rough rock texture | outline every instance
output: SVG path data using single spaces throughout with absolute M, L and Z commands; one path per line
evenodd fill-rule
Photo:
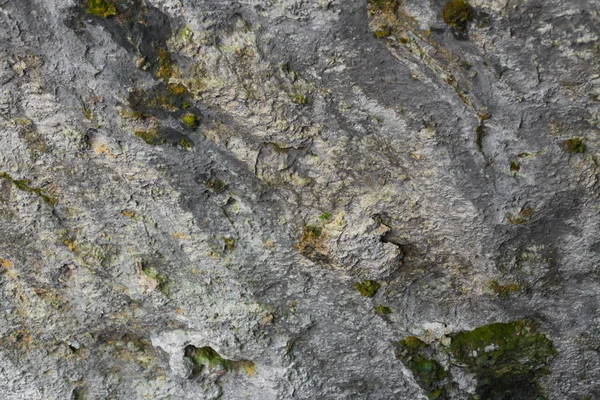
M 600 195 L 598 158 L 600 150 L 600 2 L 594 0 L 434 0 L 0 0 L 0 347 L 0 399 L 429 399 L 600 399 Z

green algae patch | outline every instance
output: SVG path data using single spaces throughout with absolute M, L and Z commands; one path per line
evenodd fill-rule
M 54 206 L 58 200 L 45 193 L 42 189 L 31 186 L 30 187 L 29 180 L 26 179 L 20 180 L 13 179 L 12 176 L 5 172 L 0 172 L 0 177 L 8 181 L 14 185 L 18 190 L 34 194 L 41 198 L 47 205 Z
M 477 382 L 477 395 L 483 399 L 526 398 L 534 399 L 543 395 L 537 383 L 537 379 L 544 373 L 544 368 L 557 353 L 551 341 L 545 336 L 537 332 L 535 327 L 531 322 L 523 320 L 506 323 L 495 323 L 482 326 L 467 332 L 460 332 L 453 337 L 450 346 L 450 351 L 453 357 L 475 375 Z
M 574 138 L 566 140 L 563 143 L 563 149 L 569 153 L 573 154 L 582 153 L 585 151 L 585 145 L 580 138 Z
M 443 382 L 448 374 L 439 362 L 432 357 L 432 349 L 424 342 L 414 336 L 410 336 L 397 342 L 396 351 L 396 356 L 413 374 L 418 383 L 426 390 L 431 393 L 438 391 L 441 396 L 443 389 Z M 440 396 L 432 398 L 442 398 Z
M 442 12 L 442 18 L 445 23 L 449 26 L 462 30 L 466 28 L 467 23 L 472 20 L 472 10 L 469 4 L 464 0 L 451 0 L 446 3 Z
M 381 285 L 377 281 L 369 280 L 364 280 L 366 281 L 358 282 L 354 283 L 354 287 L 362 296 L 367 297 L 373 297 L 377 292 Z
M 111 16 L 114 16 L 118 14 L 118 12 L 114 4 L 111 3 L 104 0 L 87 0 L 85 4 L 86 6 L 86 11 L 88 14 L 98 16 L 103 18 L 107 18 Z

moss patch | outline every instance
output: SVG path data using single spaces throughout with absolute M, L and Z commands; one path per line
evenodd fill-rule
M 510 171 L 514 174 L 518 173 L 520 170 L 520 164 L 514 161 L 510 163 Z
M 449 0 L 445 5 L 442 14 L 442 18 L 445 23 L 450 26 L 456 28 L 460 30 L 464 30 L 469 22 L 472 18 L 472 12 L 471 8 L 468 3 L 464 0 Z
M 574 138 L 566 140 L 563 143 L 563 149 L 568 152 L 572 154 L 583 153 L 585 150 L 585 145 L 580 138 Z
M 192 113 L 185 113 L 181 118 L 182 122 L 187 126 L 192 129 L 194 129 L 198 126 L 199 122 L 199 119 Z
M 373 297 L 377 292 L 381 285 L 377 281 L 369 280 L 354 283 L 354 287 L 362 296 L 367 297 Z
M 54 206 L 57 202 L 57 200 L 46 193 L 39 188 L 33 187 L 29 185 L 29 180 L 25 179 L 21 180 L 17 180 L 11 177 L 8 173 L 4 172 L 0 172 L 0 177 L 8 181 L 14 185 L 18 189 L 24 192 L 32 193 L 36 195 L 42 199 L 46 203 L 51 206 Z
M 246 360 L 237 361 L 226 359 L 221 356 L 212 348 L 208 346 L 198 348 L 192 345 L 188 345 L 184 351 L 184 357 L 191 361 L 193 367 L 192 376 L 196 376 L 203 372 L 222 371 L 224 372 L 240 370 L 241 369 L 249 375 L 253 375 L 255 370 L 255 365 L 253 362 Z
M 174 63 L 169 52 L 165 48 L 159 47 L 155 50 L 158 57 L 158 65 L 155 71 L 155 76 L 159 79 L 167 81 L 174 73 Z
M 380 28 L 374 31 L 374 34 L 376 38 L 382 38 L 390 36 L 392 32 L 391 28 L 389 26 L 383 25 L 384 26 L 380 26 Z
M 88 14 L 98 16 L 103 18 L 107 18 L 118 14 L 117 10 L 114 4 L 108 2 L 104 0 L 87 0 L 85 4 L 86 6 L 86 11 Z
M 392 313 L 393 312 L 391 308 L 388 306 L 380 305 L 376 307 L 376 312 L 381 315 L 387 315 Z
M 479 123 L 481 124 L 476 128 L 476 137 L 475 142 L 478 148 L 479 152 L 483 153 L 483 145 L 482 143 L 483 139 L 486 135 L 487 134 L 485 125 L 483 123 Z
M 535 399 L 543 396 L 536 380 L 544 373 L 542 369 L 557 353 L 551 341 L 545 336 L 537 332 L 533 324 L 525 320 L 521 320 L 508 323 L 496 323 L 485 325 L 468 332 L 460 332 L 453 337 L 450 347 L 450 352 L 458 362 L 465 366 L 470 372 L 474 373 L 478 383 L 476 391 L 479 398 L 492 399 L 525 398 Z
M 164 143 L 166 141 L 162 138 L 161 138 L 158 132 L 158 129 L 155 128 L 144 131 L 142 130 L 135 131 L 134 134 L 142 139 L 148 144 L 152 145 L 156 145 Z
M 311 260 L 318 263 L 325 264 L 329 262 L 328 252 L 326 246 L 325 236 L 322 228 L 312 225 L 305 225 L 302 229 L 302 234 L 298 243 L 294 244 L 294 248 L 302 255 Z
M 426 390 L 432 392 L 438 390 L 442 390 L 443 381 L 447 374 L 443 367 L 436 360 L 432 358 L 431 348 L 425 343 L 414 336 L 410 336 L 397 342 L 396 351 L 396 356 L 413 374 L 418 383 Z

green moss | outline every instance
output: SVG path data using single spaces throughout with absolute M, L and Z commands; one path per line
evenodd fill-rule
M 364 280 L 366 281 L 358 282 L 354 283 L 354 287 L 362 296 L 367 297 L 373 297 L 377 292 L 381 285 L 377 281 L 369 280 Z
M 564 150 L 568 152 L 573 154 L 582 153 L 585 151 L 585 145 L 580 138 L 571 138 L 573 139 L 564 140 L 563 145 Z
M 322 233 L 322 229 L 318 227 L 311 225 L 306 225 L 305 227 L 307 231 L 311 234 L 316 237 L 319 237 Z
M 431 357 L 431 350 L 428 345 L 414 336 L 410 336 L 397 342 L 396 351 L 396 356 L 414 375 L 419 384 L 427 390 L 432 391 L 440 390 L 443 385 L 443 381 L 447 374 L 443 367 L 436 360 Z
M 185 350 L 185 356 L 189 358 L 195 365 L 212 369 L 220 369 L 229 370 L 233 368 L 233 361 L 224 359 L 215 350 L 208 346 L 199 348 L 192 346 L 187 346 Z
M 493 280 L 489 282 L 489 287 L 499 298 L 504 298 L 508 296 L 513 293 L 519 292 L 519 284 L 507 284 L 501 285 L 497 280 Z
M 193 129 L 197 127 L 199 123 L 199 119 L 192 113 L 185 113 L 181 118 L 182 122 L 190 128 Z
M 388 306 L 380 305 L 376 307 L 376 309 L 377 313 L 381 315 L 387 315 L 392 313 L 393 312 L 391 308 Z
M 185 44 L 183 45 L 187 44 L 192 43 L 193 32 L 191 30 L 188 26 L 185 26 L 179 30 L 176 36 L 176 43 Z
M 105 0 L 87 0 L 85 4 L 87 5 L 86 11 L 88 14 L 98 16 L 103 18 L 107 18 L 118 14 L 117 10 L 115 5 Z
M 467 23 L 472 19 L 472 12 L 471 8 L 468 3 L 464 0 L 450 0 L 446 2 L 446 3 L 442 12 L 442 18 L 445 23 L 450 26 L 461 30 L 466 28 Z
M 8 181 L 14 185 L 18 190 L 25 192 L 32 193 L 36 195 L 41 198 L 44 202 L 53 207 L 57 202 L 57 200 L 46 193 L 39 188 L 33 187 L 29 185 L 29 180 L 25 179 L 21 180 L 16 180 L 12 178 L 9 174 L 4 172 L 0 172 L 0 177 Z
M 161 138 L 156 128 L 152 129 L 150 129 L 145 131 L 139 130 L 134 132 L 134 134 L 142 139 L 148 144 L 153 145 L 157 145 L 161 144 L 165 142 L 165 140 Z
M 477 393 L 480 398 L 502 399 L 507 398 L 528 398 L 535 399 L 542 394 L 536 381 L 541 374 L 543 368 L 557 353 L 551 341 L 542 334 L 537 333 L 536 327 L 526 319 L 507 323 L 495 323 L 479 327 L 471 331 L 458 333 L 452 339 L 450 351 L 456 360 L 474 374 L 477 381 Z
M 331 216 L 329 212 L 325 212 L 321 214 L 318 218 L 323 221 L 329 220 Z

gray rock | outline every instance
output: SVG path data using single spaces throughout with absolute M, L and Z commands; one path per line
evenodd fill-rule
M 552 400 L 600 397 L 600 320 L 598 316 L 600 237 L 598 166 L 600 107 L 598 0 L 468 0 L 471 17 L 464 28 L 448 26 L 441 17 L 446 1 L 394 0 L 5 0 L 0 2 L 0 298 L 4 305 L 0 321 L 0 399 L 414 399 L 437 395 L 428 389 L 444 386 L 446 398 L 515 398 L 501 382 L 495 392 L 482 393 L 481 375 L 468 368 L 451 349 L 457 334 L 492 323 L 525 320 L 552 343 L 556 354 L 536 364 L 548 369 L 544 377 L 526 368 L 531 385 Z M 439 386 L 426 384 L 407 358 L 396 355 L 398 340 L 417 336 L 446 374 Z M 363 296 L 353 285 L 367 279 L 380 283 L 371 297 Z M 185 355 L 187 346 L 210 350 L 206 360 Z M 486 342 L 477 355 L 498 352 L 502 344 Z

